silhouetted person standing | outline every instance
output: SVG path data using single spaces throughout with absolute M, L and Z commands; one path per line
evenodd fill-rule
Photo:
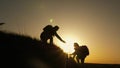
M 42 29 L 45 31 L 42 32 L 40 36 L 41 40 L 43 43 L 47 43 L 47 40 L 50 39 L 50 43 L 52 46 L 53 42 L 53 37 L 55 36 L 61 41 L 64 43 L 66 42 L 63 40 L 62 39 L 57 33 L 57 32 L 59 28 L 58 26 L 53 27 L 50 25 L 48 25 L 44 28 Z

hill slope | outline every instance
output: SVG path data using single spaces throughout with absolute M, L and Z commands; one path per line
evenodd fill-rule
M 30 37 L 16 34 L 10 33 L 0 32 L 0 42 L 1 58 L 2 56 L 1 60 L 3 60 L 0 62 L 4 64 L 1 64 L 5 66 L 5 68 L 6 68 L 6 66 L 18 68 L 27 68 L 25 67 L 29 68 L 31 67 L 35 68 L 35 67 L 37 63 L 38 63 L 43 65 L 38 65 L 40 66 L 38 67 L 43 66 L 47 67 L 46 65 L 48 65 L 48 67 L 49 67 L 54 68 L 63 68 L 65 63 L 64 61 L 65 59 L 65 55 L 61 49 L 55 45 L 44 44 L 44 46 L 39 40 L 33 39 Z
M 3 68 L 82 68 L 83 66 L 80 64 L 75 63 L 75 61 L 71 58 L 67 59 L 66 56 L 67 56 L 60 48 L 55 45 L 44 44 L 38 40 L 32 38 L 28 36 L 20 35 L 17 34 L 4 32 L 0 31 L 0 54 L 1 58 L 0 59 L 1 65 L 0 67 Z M 85 64 L 84 67 L 86 68 L 120 68 L 120 65 L 118 65 L 112 64 L 114 65 L 106 64 Z

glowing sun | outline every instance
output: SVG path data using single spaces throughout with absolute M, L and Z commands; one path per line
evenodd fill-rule
M 74 45 L 73 47 L 74 41 L 72 40 L 66 40 L 66 43 L 61 43 L 61 46 L 60 46 L 63 50 L 64 52 L 68 54 L 72 54 L 75 50 L 74 49 Z
M 57 45 L 66 53 L 68 54 L 72 54 L 75 50 L 74 49 L 74 44 L 75 42 L 79 43 L 79 39 L 76 35 L 72 34 L 70 34 L 62 36 L 64 37 L 64 41 L 67 43 L 60 42 L 62 41 L 57 41 Z

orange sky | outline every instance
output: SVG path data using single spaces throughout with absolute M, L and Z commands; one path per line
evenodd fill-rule
M 18 1 L 7 1 L 1 0 L 0 3 L 0 22 L 5 22 L 6 24 L 2 26 L 0 30 L 4 30 L 12 32 L 20 33 L 21 34 L 30 35 L 31 37 L 35 37 L 39 39 L 39 36 L 42 31 L 42 28 L 47 25 L 50 24 L 54 25 L 52 26 L 58 25 L 60 28 L 58 32 L 58 33 L 62 38 L 66 40 L 69 39 L 75 40 L 75 42 L 77 42 L 81 45 L 87 45 L 90 50 L 90 55 L 86 58 L 86 62 L 93 63 L 109 63 L 120 64 L 120 39 L 120 14 L 120 7 L 119 9 L 120 3 L 119 5 L 120 1 L 118 0 L 98 0 L 100 1 L 92 0 L 61 0 L 57 1 L 53 0 L 45 0 L 33 1 L 35 0 L 26 1 L 22 0 Z M 60 45 L 60 41 L 58 39 L 54 39 L 54 42 L 59 45 Z M 48 20 L 53 19 L 53 21 L 51 24 Z

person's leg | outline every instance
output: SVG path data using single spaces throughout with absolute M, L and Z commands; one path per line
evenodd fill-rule
M 42 32 L 42 34 L 40 36 L 42 43 L 47 43 L 47 37 L 45 33 L 46 32 Z
M 79 63 L 79 59 L 80 58 L 76 57 L 77 62 Z
M 53 37 L 50 37 L 50 45 L 53 45 Z
M 85 63 L 84 65 L 85 57 L 81 59 L 81 67 L 84 68 L 85 68 Z
M 81 60 L 81 64 L 85 64 L 84 63 L 85 58 L 82 58 Z
M 47 39 L 45 38 L 40 41 L 42 41 L 42 45 L 46 46 L 47 44 Z

